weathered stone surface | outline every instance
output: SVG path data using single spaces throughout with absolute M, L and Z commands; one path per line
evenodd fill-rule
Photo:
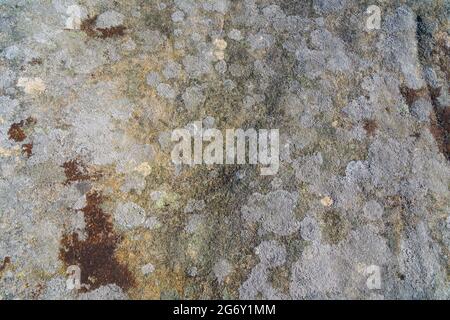
M 415 0 L 379 2 L 381 28 L 369 28 L 366 3 L 358 0 L 247 0 L 87 1 L 0 0 L 0 299 L 229 299 L 450 299 L 450 220 L 450 131 L 448 2 Z M 197 133 L 196 120 L 206 128 L 280 129 L 280 168 L 275 176 L 261 176 L 255 165 L 173 165 L 171 131 L 181 127 Z M 79 266 L 83 288 L 67 290 L 68 267 Z M 371 287 L 367 280 L 379 269 L 379 287 Z

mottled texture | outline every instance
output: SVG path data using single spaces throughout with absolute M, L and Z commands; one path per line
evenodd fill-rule
M 159 1 L 51 0 L 0 0 L 0 299 L 408 299 L 450 299 L 450 194 L 449 91 L 450 41 L 448 30 L 450 5 L 448 1 L 267 0 L 171 0 Z M 172 165 L 170 132 L 180 127 L 195 131 L 194 121 L 203 121 L 204 128 L 280 129 L 280 168 L 275 176 L 261 176 L 257 165 Z M 366 8 L 375 3 L 381 8 L 381 29 L 368 30 Z M 81 268 L 81 290 L 67 290 L 68 269 L 72 264 Z M 367 283 L 374 266 L 380 270 L 380 287 L 372 288 Z

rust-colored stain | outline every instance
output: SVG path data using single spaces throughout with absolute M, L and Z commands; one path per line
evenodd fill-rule
M 23 129 L 22 129 L 24 122 L 23 120 L 18 123 L 13 123 L 8 131 L 8 133 L 9 139 L 13 140 L 17 142 L 21 142 L 26 139 L 26 135 Z
M 23 144 L 22 147 L 22 153 L 28 158 L 30 158 L 32 154 L 33 144 L 34 143 L 29 143 L 27 144 Z
M 42 65 L 42 59 L 38 58 L 34 58 L 28 63 L 31 65 Z
M 66 174 L 66 179 L 65 183 L 66 185 L 74 182 L 76 182 L 89 180 L 100 177 L 98 173 L 92 174 L 89 173 L 87 168 L 85 164 L 80 161 L 76 159 L 75 160 L 71 160 L 64 163 L 62 166 L 64 168 L 65 176 Z
M 13 140 L 17 142 L 21 142 L 25 140 L 27 136 L 26 135 L 24 130 L 23 129 L 24 127 L 34 125 L 36 122 L 35 118 L 29 117 L 25 120 L 21 120 L 21 121 L 17 123 L 13 123 L 8 131 L 8 133 L 9 139 Z
M 95 29 L 98 30 L 101 34 L 99 37 L 103 39 L 104 39 L 117 36 L 123 36 L 125 35 L 124 31 L 127 29 L 123 26 L 116 26 L 118 27 L 104 28 L 99 28 Z
M 450 160 L 450 106 L 439 107 L 438 99 L 441 92 L 441 88 L 434 88 L 428 87 L 430 94 L 432 104 L 434 108 L 435 113 L 431 115 L 430 119 L 431 121 L 430 131 L 434 137 L 439 147 L 441 152 Z
M 99 38 L 103 39 L 120 36 L 124 36 L 126 28 L 123 26 L 119 26 L 108 28 L 95 28 L 96 21 L 98 16 L 89 17 L 82 21 L 80 28 L 83 32 L 85 32 L 87 36 L 95 38 Z
M 411 107 L 413 103 L 422 97 L 424 98 L 428 98 L 428 91 L 426 87 L 417 90 L 409 88 L 405 86 L 401 86 L 403 87 L 400 87 L 400 92 L 404 98 L 409 107 Z
M 5 269 L 7 265 L 11 263 L 11 258 L 7 256 L 3 259 L 2 265 L 1 263 L 0 268 L 0 272 L 1 272 Z
M 96 37 L 95 24 L 97 17 L 98 16 L 92 16 L 94 17 L 89 17 L 81 22 L 80 29 L 84 32 L 85 32 L 87 36 L 92 37 Z
M 87 194 L 86 198 L 87 202 L 86 206 L 81 210 L 84 214 L 87 237 L 85 240 L 80 240 L 77 233 L 68 234 L 64 235 L 61 241 L 61 245 L 59 257 L 67 266 L 74 265 L 78 265 L 81 270 L 81 280 L 82 284 L 88 285 L 90 291 L 101 286 L 114 283 L 126 291 L 133 286 L 135 281 L 133 275 L 128 269 L 126 265 L 120 263 L 117 259 L 115 252 L 118 246 L 122 240 L 120 236 L 115 233 L 112 222 L 112 218 L 110 214 L 105 212 L 101 209 L 101 204 L 103 200 L 101 193 L 94 191 Z
M 430 131 L 434 138 L 441 152 L 445 155 L 448 160 L 450 160 L 450 143 L 449 139 L 450 133 L 450 108 L 447 106 L 439 106 L 437 100 L 440 95 L 441 88 L 432 88 L 429 86 L 416 90 L 406 87 L 401 87 L 400 92 L 410 107 L 414 102 L 420 98 L 425 98 L 430 100 L 434 109 L 434 113 L 430 117 Z
M 368 135 L 373 136 L 378 127 L 377 123 L 373 120 L 365 120 L 364 123 L 364 128 Z
M 435 108 L 435 113 L 430 116 L 431 123 L 430 127 L 430 131 L 435 139 L 438 145 L 441 152 L 445 155 L 448 160 L 450 160 L 450 143 L 449 139 L 450 133 L 450 107 L 444 108 Z

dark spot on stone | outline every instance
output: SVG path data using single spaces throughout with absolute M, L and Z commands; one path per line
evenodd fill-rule
M 30 158 L 32 154 L 33 144 L 34 143 L 29 143 L 27 144 L 23 144 L 22 147 L 22 153 L 28 158 Z
M 82 21 L 80 26 L 80 30 L 86 33 L 86 35 L 90 37 L 96 37 L 95 24 L 98 16 L 96 14 L 95 16 L 86 18 L 86 19 Z
M 103 39 L 120 36 L 124 36 L 126 28 L 123 26 L 116 26 L 118 27 L 104 28 L 99 28 L 95 29 L 98 30 L 101 34 L 99 37 Z
M 401 86 L 403 87 L 400 87 L 400 91 L 405 100 L 409 107 L 416 101 L 420 98 L 422 97 L 427 98 L 428 96 L 428 91 L 426 87 L 417 90 L 409 88 L 405 86 Z
M 105 39 L 108 38 L 120 36 L 124 36 L 126 28 L 123 26 L 119 26 L 108 28 L 95 28 L 96 21 L 98 16 L 96 15 L 92 17 L 89 17 L 81 22 L 81 26 L 80 27 L 81 31 L 85 32 L 88 37 Z
M 325 241 L 331 244 L 337 244 L 341 241 L 345 239 L 348 233 L 348 227 L 345 221 L 340 214 L 334 211 L 327 211 L 322 216 L 322 229 L 324 236 Z
M 365 120 L 364 122 L 364 126 L 363 126 L 365 130 L 369 136 L 373 136 L 378 127 L 377 123 L 373 120 Z
M 116 250 L 121 241 L 121 237 L 115 233 L 112 222 L 112 218 L 110 214 L 103 211 L 101 207 L 103 200 L 102 195 L 95 191 L 86 195 L 86 206 L 81 210 L 84 214 L 87 237 L 85 240 L 80 240 L 77 233 L 73 233 L 64 235 L 61 241 L 61 246 L 59 256 L 66 266 L 77 265 L 81 268 L 81 280 L 82 284 L 87 285 L 89 290 L 93 290 L 103 285 L 112 284 L 116 284 L 124 290 L 131 288 L 134 285 L 135 281 L 133 276 L 126 266 L 118 261 L 115 255 Z
M 42 59 L 38 58 L 34 58 L 28 63 L 31 65 L 42 65 Z
M 435 111 L 430 117 L 431 122 L 430 127 L 430 131 L 435 139 L 441 152 L 445 155 L 448 160 L 450 160 L 450 143 L 449 139 L 450 133 L 450 110 L 449 106 L 444 108 L 435 108 Z
M 400 280 L 403 280 L 401 281 L 405 280 L 405 275 L 403 274 L 399 274 L 398 276 Z
M 445 155 L 448 160 L 450 160 L 450 144 L 449 140 L 450 130 L 450 108 L 447 106 L 440 106 L 438 100 L 441 88 L 433 88 L 429 86 L 416 90 L 405 87 L 401 87 L 400 92 L 410 107 L 416 101 L 420 98 L 430 99 L 435 113 L 430 114 L 430 131 L 435 139 L 441 152 Z
M 26 139 L 27 135 L 23 129 L 24 127 L 28 127 L 34 125 L 36 122 L 35 118 L 29 117 L 25 120 L 21 120 L 21 121 L 17 123 L 13 123 L 8 131 L 8 133 L 9 139 L 13 140 L 17 142 L 21 142 Z
M 22 128 L 24 124 L 24 122 L 23 120 L 17 123 L 13 123 L 8 131 L 9 140 L 10 139 L 11 139 L 17 142 L 21 142 L 26 139 L 26 135 L 23 129 Z
M 421 134 L 418 132 L 416 132 L 412 134 L 409 136 L 417 139 L 421 137 Z
M 163 11 L 155 10 L 145 16 L 144 19 L 145 26 L 153 30 L 159 30 L 163 34 L 169 38 L 172 34 L 174 29 L 173 24 L 171 17 L 170 11 Z
M 97 173 L 91 174 L 90 174 L 85 164 L 80 161 L 76 159 L 75 160 L 71 160 L 64 163 L 62 166 L 64 168 L 65 176 L 66 174 L 66 179 L 65 183 L 66 185 L 71 183 L 74 182 L 90 180 L 94 178 L 97 178 L 101 175 Z
M 0 272 L 2 272 L 7 266 L 7 265 L 11 263 L 11 258 L 8 256 L 6 256 L 3 260 L 2 264 L 0 266 Z

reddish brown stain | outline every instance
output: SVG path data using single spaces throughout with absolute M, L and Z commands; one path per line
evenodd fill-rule
M 126 28 L 123 26 L 119 26 L 108 28 L 95 28 L 96 21 L 98 16 L 90 17 L 82 21 L 80 28 L 83 32 L 85 32 L 87 36 L 95 38 L 99 38 L 103 39 L 120 36 L 124 36 Z
M 430 127 L 430 131 L 435 139 L 441 152 L 445 155 L 448 160 L 450 160 L 450 107 L 444 108 L 435 108 L 435 113 L 430 116 L 431 123 Z
M 7 256 L 3 259 L 2 265 L 1 263 L 0 268 L 0 272 L 1 272 L 5 269 L 7 265 L 11 263 L 11 258 Z
M 403 87 L 400 87 L 400 91 L 405 100 L 407 104 L 411 107 L 413 103 L 422 97 L 427 98 L 428 96 L 428 91 L 426 87 L 417 90 L 409 88 L 405 86 L 401 86 Z
M 441 152 L 445 155 L 448 160 L 450 160 L 450 106 L 443 107 L 439 107 L 438 99 L 441 92 L 441 88 L 436 88 L 428 87 L 430 94 L 432 104 L 435 112 L 430 117 L 430 131 L 434 137 L 438 145 Z
M 65 184 L 69 184 L 73 182 L 76 182 L 90 180 L 98 178 L 101 174 L 97 173 L 90 174 L 85 164 L 84 165 L 81 161 L 74 159 L 76 160 L 71 160 L 64 163 L 62 166 L 64 168 L 65 176 L 66 174 L 66 179 Z
M 34 143 L 29 143 L 27 144 L 23 144 L 22 147 L 22 153 L 28 158 L 30 158 L 32 154 L 33 144 Z
M 123 26 L 116 26 L 118 27 L 104 28 L 99 28 L 95 29 L 98 30 L 101 34 L 99 37 L 103 39 L 119 36 L 124 36 L 126 28 Z
M 364 128 L 367 133 L 369 136 L 373 136 L 378 127 L 377 123 L 373 120 L 365 120 L 364 123 Z
M 14 123 L 13 123 L 8 131 L 8 133 L 9 139 L 13 140 L 17 142 L 21 142 L 27 138 L 25 137 L 27 137 L 23 128 L 26 127 L 34 125 L 36 122 L 35 118 L 29 117 L 25 120 L 21 120 L 20 122 Z
M 441 88 L 432 88 L 429 86 L 416 90 L 401 86 L 400 91 L 409 106 L 410 106 L 420 98 L 430 99 L 434 109 L 434 113 L 430 117 L 430 125 L 429 129 L 435 140 L 441 152 L 450 160 L 450 107 L 439 107 L 438 97 L 440 96 Z
M 68 234 L 64 235 L 61 241 L 61 245 L 59 257 L 67 266 L 74 265 L 78 265 L 81 270 L 81 280 L 82 284 L 88 285 L 90 291 L 101 286 L 113 283 L 126 290 L 134 285 L 134 278 L 126 265 L 119 263 L 115 255 L 115 251 L 122 238 L 115 233 L 113 226 L 111 215 L 102 210 L 101 205 L 103 200 L 102 195 L 95 191 L 86 195 L 87 203 L 85 207 L 81 210 L 84 214 L 87 236 L 86 240 L 80 240 L 77 233 Z
M 13 140 L 17 142 L 21 142 L 26 139 L 26 135 L 23 129 L 22 128 L 24 124 L 24 122 L 23 120 L 17 123 L 13 123 L 8 131 L 8 133 L 9 139 Z
M 42 65 L 42 59 L 38 58 L 34 58 L 28 63 L 31 65 Z
M 81 22 L 80 29 L 84 32 L 85 32 L 87 36 L 91 37 L 95 37 L 96 35 L 95 28 L 95 24 L 97 17 L 98 16 L 93 16 L 95 17 L 89 17 Z

